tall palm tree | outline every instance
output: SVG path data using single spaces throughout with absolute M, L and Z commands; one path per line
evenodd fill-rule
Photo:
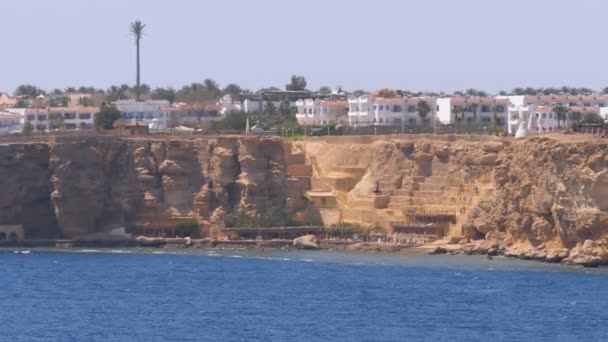
M 477 122 L 477 112 L 479 105 L 478 103 L 474 102 L 470 104 L 469 108 L 470 110 L 473 114 L 473 121 L 475 125 Z
M 146 24 L 144 24 L 138 20 L 130 23 L 130 31 L 131 35 L 135 37 L 136 51 L 136 69 L 137 67 L 136 76 L 136 99 L 139 100 L 140 86 L 140 42 L 145 32 Z
M 460 115 L 463 114 L 464 114 L 464 110 L 461 106 L 457 105 L 455 105 L 452 110 L 453 113 L 457 123 L 460 125 L 464 119 L 464 117 L 461 118 Z
M 569 110 L 564 106 L 560 104 L 559 104 L 553 108 L 553 112 L 556 116 L 558 127 L 558 128 L 562 128 L 560 125 L 560 121 L 564 120 L 564 125 L 565 127 L 566 114 L 567 114 Z
M 491 107 L 491 110 L 493 114 L 493 127 L 494 133 L 495 133 L 497 137 L 499 133 L 498 114 L 500 113 L 503 113 L 504 111 L 504 107 L 500 105 L 495 105 Z
M 427 116 L 431 109 L 428 103 L 424 100 L 420 100 L 417 104 L 417 110 L 418 114 L 424 123 L 424 120 Z

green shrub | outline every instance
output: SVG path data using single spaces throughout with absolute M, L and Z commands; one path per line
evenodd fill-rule
M 199 223 L 195 220 L 188 220 L 180 222 L 176 225 L 175 231 L 176 233 L 177 234 L 181 236 L 198 237 L 200 234 L 200 228 Z

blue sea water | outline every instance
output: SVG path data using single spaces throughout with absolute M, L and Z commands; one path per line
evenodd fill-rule
M 329 252 L 237 252 L 199 251 L 194 254 L 180 252 L 96 251 L 48 252 L 34 250 L 28 254 L 0 251 L 0 341 L 608 341 L 608 271 L 601 269 L 592 270 L 503 259 L 488 260 L 474 257 L 368 254 Z

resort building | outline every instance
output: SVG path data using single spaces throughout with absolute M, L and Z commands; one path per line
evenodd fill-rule
M 483 97 L 467 97 L 458 96 L 454 97 L 440 98 L 436 101 L 437 108 L 437 118 L 440 123 L 446 125 L 466 125 L 483 127 L 487 127 L 494 124 L 495 120 L 497 125 L 502 126 L 506 125 L 509 103 L 509 99 L 505 98 Z
M 21 115 L 16 113 L 12 113 L 7 111 L 0 111 L 0 135 L 8 134 L 14 132 L 21 132 Z
M 122 114 L 125 124 L 131 124 L 138 123 L 141 125 L 147 125 L 153 130 L 160 131 L 168 129 L 170 117 L 169 109 L 170 105 L 169 101 L 163 100 L 149 100 L 145 101 L 125 100 L 120 100 L 116 102 L 116 106 Z
M 24 114 L 24 122 L 28 122 L 33 125 L 34 129 L 42 131 L 46 131 L 56 129 L 77 130 L 88 129 L 93 129 L 94 117 L 98 109 L 95 107 L 52 107 L 43 109 L 29 108 L 25 109 Z
M 353 97 L 348 99 L 348 115 L 349 125 L 357 127 L 360 126 L 366 126 L 373 125 L 375 121 L 374 109 L 374 97 L 370 94 L 366 94 L 361 96 Z
M 507 128 L 509 134 L 515 134 L 522 121 L 528 130 L 540 133 L 544 132 L 548 133 L 560 128 L 570 128 L 579 118 L 577 116 L 582 113 L 608 113 L 608 96 L 580 95 L 523 95 L 519 96 L 506 96 L 510 103 L 508 110 L 508 121 Z M 565 119 L 558 120 L 557 115 L 554 111 L 554 108 L 561 105 L 569 109 Z
M 347 101 L 340 101 L 306 99 L 304 100 L 297 100 L 295 104 L 297 109 L 296 116 L 297 120 L 300 125 L 306 126 L 325 125 L 331 122 L 339 123 L 341 121 L 347 121 L 346 117 L 348 110 L 348 105 Z
M 403 97 L 385 98 L 369 94 L 351 98 L 348 101 L 348 110 L 349 124 L 353 126 L 367 126 L 371 125 L 380 126 L 401 126 L 409 128 L 414 128 L 422 126 L 433 126 L 437 113 L 436 99 L 429 97 L 411 97 L 407 98 Z M 424 101 L 428 106 L 428 112 L 422 117 L 418 110 L 418 104 Z
M 196 127 L 197 128 L 203 127 L 214 121 L 221 120 L 223 116 L 219 112 L 217 105 L 208 105 L 197 107 L 198 106 L 178 105 L 177 106 L 163 107 L 163 110 L 169 114 L 169 118 L 167 124 L 167 128 L 172 128 L 180 126 Z

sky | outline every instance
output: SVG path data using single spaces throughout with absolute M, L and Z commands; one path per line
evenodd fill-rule
M 175 87 L 212 78 L 222 85 L 236 83 L 247 89 L 275 86 L 283 88 L 292 74 L 305 75 L 310 89 L 341 86 L 349 90 L 390 88 L 429 91 L 451 91 L 472 88 L 495 92 L 521 86 L 545 87 L 565 85 L 598 89 L 608 86 L 608 28 L 606 24 L 608 1 L 602 0 L 344 0 L 171 0 L 0 0 L 0 34 L 2 45 L 0 52 L 0 91 L 12 92 L 19 84 L 32 84 L 48 89 L 82 86 L 107 87 L 114 84 L 135 84 L 135 45 L 128 33 L 130 21 L 141 20 L 147 24 L 147 33 L 142 42 L 142 82 L 153 86 L 171 86 Z

